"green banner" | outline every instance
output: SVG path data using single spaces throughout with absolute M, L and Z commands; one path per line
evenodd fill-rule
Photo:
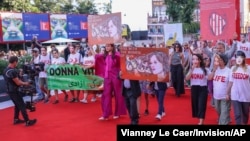
M 56 89 L 63 90 L 101 90 L 103 86 L 103 78 L 92 74 L 94 74 L 94 69 L 83 69 L 81 66 L 77 65 L 71 65 L 67 64 L 65 65 L 49 65 L 47 69 L 48 85 L 48 89 L 52 90 Z

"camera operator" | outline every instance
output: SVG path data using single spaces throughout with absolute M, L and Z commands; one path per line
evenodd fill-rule
M 39 54 L 41 52 L 41 48 L 42 46 L 37 39 L 37 36 L 33 36 L 31 43 L 31 47 L 32 49 L 37 48 L 39 49 Z
M 34 76 L 35 80 L 36 90 L 38 95 L 37 99 L 34 100 L 37 102 L 43 100 L 45 98 L 44 94 L 41 90 L 39 84 L 39 77 L 38 75 L 40 74 L 38 74 Z M 38 48 L 34 48 L 33 50 L 32 48 L 32 58 L 31 63 L 34 64 L 38 64 L 41 57 L 39 53 L 39 49 Z
M 40 88 L 42 91 L 42 92 L 47 94 L 47 97 L 45 97 L 44 102 L 45 103 L 49 102 L 49 98 L 51 97 L 50 92 L 47 88 L 47 77 L 46 68 L 50 63 L 51 65 L 51 57 L 47 52 L 47 48 L 43 46 L 41 48 L 41 55 L 38 57 L 34 59 L 34 64 L 40 64 L 36 66 L 39 72 L 39 84 Z
M 27 113 L 26 108 L 26 106 L 22 97 L 19 93 L 18 91 L 18 87 L 24 85 L 30 85 L 30 83 L 28 82 L 24 82 L 18 78 L 18 74 L 19 75 L 16 69 L 15 69 L 18 63 L 18 57 L 14 56 L 11 56 L 9 59 L 9 63 L 8 67 L 4 70 L 4 79 L 6 83 L 7 88 L 7 92 L 13 102 L 15 106 L 14 111 L 14 120 L 13 124 L 15 125 L 16 124 L 25 123 L 27 127 L 35 124 L 37 120 L 36 119 L 30 120 Z M 24 119 L 24 120 L 19 119 L 19 114 L 20 110 Z

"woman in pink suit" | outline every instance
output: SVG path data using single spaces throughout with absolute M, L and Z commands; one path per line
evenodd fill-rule
M 112 109 L 112 96 L 114 93 L 115 101 L 115 110 L 113 118 L 116 119 L 120 117 L 121 115 L 125 115 L 126 113 L 126 106 L 124 102 L 124 99 L 122 95 L 122 80 L 117 76 L 119 76 L 120 68 L 120 55 L 116 53 L 114 44 L 106 44 L 106 49 L 104 55 L 105 62 L 105 66 L 104 71 L 105 69 L 104 78 L 104 88 L 101 100 L 102 111 L 103 113 L 99 120 L 107 120 L 109 116 L 113 114 Z

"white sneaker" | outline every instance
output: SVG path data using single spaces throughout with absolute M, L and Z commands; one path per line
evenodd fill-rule
M 162 112 L 162 117 L 163 117 L 167 114 L 165 112 Z
M 81 99 L 83 100 L 81 100 L 79 101 L 83 103 L 87 103 L 89 102 L 85 99 Z
M 118 119 L 120 117 L 118 116 L 113 116 L 113 119 Z
M 96 94 L 96 96 L 100 98 L 102 95 L 103 94 Z
M 95 102 L 96 100 L 96 98 L 92 98 L 91 101 L 91 102 Z
M 162 116 L 159 114 L 157 114 L 155 118 L 159 120 L 161 120 Z

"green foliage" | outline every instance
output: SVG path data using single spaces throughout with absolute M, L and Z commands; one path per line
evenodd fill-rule
M 77 11 L 81 14 L 89 14 L 93 15 L 98 14 L 98 12 L 95 5 L 94 5 L 93 1 L 87 0 L 79 2 L 79 6 L 75 8 L 77 9 Z
M 169 15 L 170 19 L 170 21 L 174 22 L 191 23 L 193 20 L 193 14 L 194 10 L 197 5 L 197 1 L 195 0 L 165 0 L 165 3 L 167 7 L 166 14 Z
M 7 66 L 8 65 L 8 61 L 4 60 L 0 60 L 0 75 L 2 75 L 4 70 Z
M 32 58 L 33 57 L 29 55 L 25 55 L 27 56 L 20 57 L 18 61 L 18 65 L 17 68 L 21 68 L 24 63 L 25 65 L 25 62 L 30 62 Z M 3 72 L 6 67 L 7 67 L 8 63 L 8 61 L 6 60 L 0 60 L 0 75 L 3 75 Z
M 29 63 L 31 61 L 32 57 L 31 55 L 26 55 L 21 57 L 20 57 L 18 61 L 18 65 L 17 68 L 21 68 L 23 64 L 27 63 L 28 62 Z
M 199 31 L 200 27 L 200 23 L 198 22 L 193 22 L 189 23 L 183 23 L 183 33 L 187 34 L 188 33 L 197 33 Z
M 0 11 L 6 11 L 25 12 L 29 12 L 40 13 L 38 12 L 47 13 L 72 13 L 91 14 L 98 14 L 98 11 L 95 6 L 94 1 L 95 0 L 32 0 L 32 3 L 30 2 L 31 0 L 2 0 L 0 3 Z M 111 5 L 109 4 L 103 4 L 103 8 L 107 13 L 110 12 L 111 12 Z M 74 1 L 76 4 L 73 5 Z

